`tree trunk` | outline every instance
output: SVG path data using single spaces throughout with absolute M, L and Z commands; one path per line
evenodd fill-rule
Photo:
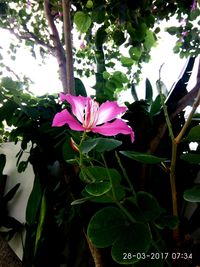
M 0 267 L 22 267 L 22 263 L 21 261 L 14 252 L 8 244 L 7 241 L 4 240 L 0 234 Z

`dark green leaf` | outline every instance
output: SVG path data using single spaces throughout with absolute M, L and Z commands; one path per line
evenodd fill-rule
M 199 185 L 194 187 L 190 189 L 189 189 L 184 192 L 184 196 L 183 196 L 186 201 L 193 202 L 200 202 L 200 187 Z
M 186 141 L 195 142 L 199 142 L 200 140 L 200 125 L 196 125 L 198 126 L 193 127 L 189 132 L 186 138 L 185 139 Z
M 153 90 L 150 82 L 149 79 L 146 79 L 145 83 L 146 85 L 146 93 L 145 98 L 150 104 L 152 102 L 153 94 Z
M 42 196 L 42 191 L 39 178 L 38 176 L 35 176 L 35 179 L 32 191 L 29 197 L 26 210 L 26 221 L 29 225 L 33 225 L 35 223 L 36 219 Z
M 125 225 L 124 215 L 123 214 L 118 208 L 112 207 L 111 206 L 100 210 L 92 217 L 89 223 L 87 231 L 87 234 L 89 238 L 94 245 L 99 248 L 104 248 L 109 246 L 113 244 L 113 243 L 117 238 L 121 232 Z
M 81 148 L 82 153 L 87 153 L 93 149 L 96 151 L 101 153 L 106 151 L 110 151 L 116 148 L 122 144 L 122 142 L 114 139 L 104 138 L 92 138 L 94 139 L 89 139 L 83 142 Z
M 195 164 L 199 164 L 200 162 L 200 154 L 188 153 L 186 154 L 184 154 L 180 156 L 181 159 L 188 162 L 188 163 Z
M 124 252 L 130 252 L 134 254 L 141 253 L 145 253 L 149 250 L 151 243 L 151 233 L 149 228 L 146 224 L 140 223 L 133 223 L 128 226 L 122 228 L 120 232 L 118 233 L 118 237 L 114 243 L 113 244 L 111 252 L 113 259 L 120 264 L 132 264 L 140 260 L 136 257 L 132 257 L 129 259 L 125 259 L 124 256 Z
M 158 202 L 154 196 L 149 193 L 140 191 L 140 192 L 137 193 L 137 204 L 141 211 L 146 221 L 152 221 L 156 219 L 161 213 L 163 210 L 160 206 Z
M 95 196 L 100 196 L 106 193 L 110 190 L 112 186 L 110 182 L 108 181 L 101 181 L 97 182 L 86 185 L 85 189 L 90 195 Z
M 120 151 L 120 153 L 127 157 L 142 163 L 149 164 L 157 164 L 162 162 L 166 160 L 166 158 L 161 158 L 151 155 L 137 152 L 133 151 Z
M 9 201 L 13 198 L 17 191 L 20 185 L 20 183 L 17 184 L 10 190 L 9 191 L 4 197 L 4 201 L 7 202 Z

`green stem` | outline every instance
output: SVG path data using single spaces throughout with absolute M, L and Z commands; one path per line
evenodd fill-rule
M 135 219 L 133 217 L 121 203 L 117 200 L 114 189 L 113 185 L 112 178 L 108 169 L 108 168 L 104 155 L 102 154 L 101 156 L 102 158 L 107 171 L 108 176 L 111 184 L 113 197 L 113 200 L 115 203 L 127 217 L 133 224 L 135 221 Z
M 115 156 L 120 167 L 122 171 L 123 175 L 127 182 L 129 186 L 131 191 L 133 194 L 134 196 L 136 193 L 132 184 L 129 178 L 125 169 L 122 164 L 119 156 L 117 152 L 115 150 Z

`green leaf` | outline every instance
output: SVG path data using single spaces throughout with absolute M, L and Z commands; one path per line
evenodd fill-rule
M 146 93 L 145 98 L 150 104 L 152 101 L 153 95 L 153 91 L 152 86 L 149 80 L 150 79 L 146 79 L 145 83 L 146 85 Z
M 159 94 L 154 101 L 151 106 L 150 111 L 151 116 L 152 116 L 159 112 L 161 108 L 161 99 Z
M 90 200 L 94 197 L 91 196 L 87 196 L 89 197 L 85 197 L 78 199 L 74 200 L 71 204 L 72 205 L 79 205 L 85 203 L 85 202 Z
M 193 127 L 189 132 L 187 136 L 184 140 L 192 142 L 199 142 L 200 140 L 200 125 L 196 125 L 198 126 Z
M 180 156 L 181 159 L 188 162 L 188 163 L 195 164 L 199 164 L 200 162 L 200 154 L 186 153 L 188 154 L 184 154 Z
M 92 138 L 94 139 L 89 139 L 83 142 L 80 148 L 82 152 L 83 153 L 87 153 L 94 149 L 96 151 L 101 153 L 106 151 L 110 151 L 116 148 L 122 144 L 122 142 L 114 139 L 104 138 Z
M 111 252 L 112 257 L 117 263 L 122 264 L 132 264 L 138 261 L 137 257 L 131 257 L 130 259 L 126 259 L 122 256 L 124 256 L 124 252 L 129 252 L 134 254 L 141 253 L 145 253 L 149 250 L 151 243 L 151 233 L 148 226 L 146 224 L 140 223 L 133 223 L 128 226 L 122 228 L 120 232 L 118 233 L 118 237 L 114 243 L 113 244 Z
M 20 183 L 18 183 L 10 190 L 9 190 L 7 194 L 3 197 L 5 202 L 7 202 L 11 200 L 13 198 L 17 191 L 20 185 Z
M 173 26 L 172 27 L 168 27 L 166 30 L 169 34 L 174 35 L 179 31 L 177 27 Z
M 194 187 L 185 191 L 183 196 L 186 201 L 191 202 L 200 202 L 200 185 L 198 185 Z
M 131 58 L 122 56 L 121 58 L 121 62 L 123 66 L 128 67 L 132 66 L 134 64 L 134 60 Z
M 35 176 L 35 179 L 32 191 L 29 197 L 26 210 L 26 222 L 30 225 L 36 224 L 35 223 L 36 219 L 38 210 L 39 209 L 42 196 L 42 192 L 39 177 L 37 176 Z
M 125 225 L 124 215 L 123 214 L 118 208 L 110 206 L 102 209 L 96 213 L 94 215 L 91 219 L 88 225 L 87 232 L 87 234 L 92 243 L 98 248 L 104 248 L 109 246 L 112 245 L 122 231 Z
M 82 33 L 86 33 L 90 27 L 91 25 L 91 21 L 92 23 L 90 16 L 87 14 L 81 11 L 79 11 L 75 13 L 74 18 L 74 23 L 76 24 L 77 30 L 81 32 Z
M 94 197 L 90 199 L 92 202 L 103 203 L 114 203 L 116 198 L 118 201 L 122 200 L 125 196 L 125 192 L 123 187 L 120 185 L 121 177 L 119 173 L 114 169 L 108 169 L 112 182 L 112 188 L 106 194 L 96 197 Z M 85 189 L 82 191 L 82 195 L 85 197 L 91 197 L 91 195 L 89 195 Z M 115 198 L 113 195 L 113 191 L 115 196 Z
M 138 61 L 142 54 L 142 49 L 139 47 L 131 47 L 129 50 L 129 54 L 132 59 L 136 61 Z
M 113 39 L 116 45 L 118 46 L 122 45 L 125 41 L 124 33 L 120 30 L 115 30 L 117 31 L 114 31 L 113 35 Z
M 97 166 L 93 166 L 91 167 L 85 167 L 81 169 L 80 175 L 80 179 L 86 182 L 92 183 L 97 182 L 103 181 L 105 180 L 109 180 L 109 178 L 108 173 L 106 168 Z
M 137 204 L 141 211 L 146 221 L 152 221 L 156 219 L 161 213 L 163 210 L 160 206 L 158 202 L 154 196 L 149 193 L 140 191 L 140 192 L 137 193 Z
M 155 45 L 156 40 L 153 32 L 149 30 L 147 30 L 144 44 L 144 47 L 149 50 Z
M 121 83 L 128 83 L 129 81 L 129 80 L 125 74 L 123 72 L 119 71 L 115 71 L 112 76 L 113 79 Z
M 149 164 L 157 164 L 162 162 L 166 160 L 166 158 L 161 158 L 151 155 L 137 152 L 133 151 L 120 151 L 120 153 L 127 157 L 142 163 Z
M 110 182 L 111 181 L 101 181 L 97 182 L 86 185 L 85 189 L 90 195 L 95 196 L 100 196 L 106 193 L 110 190 L 112 186 Z
M 37 225 L 36 238 L 35 243 L 34 254 L 36 254 L 38 247 L 42 234 L 44 224 L 45 220 L 46 213 L 47 207 L 45 193 L 44 191 L 42 198 L 40 210 L 38 226 Z

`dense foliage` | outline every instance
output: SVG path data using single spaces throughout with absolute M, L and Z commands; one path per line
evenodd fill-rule
M 23 259 L 24 266 L 50 266 L 55 267 L 64 264 L 75 267 L 106 266 L 195 266 L 200 264 L 198 231 L 199 227 L 199 213 L 200 189 L 197 177 L 200 162 L 199 145 L 200 128 L 199 115 L 195 112 L 199 103 L 199 72 L 196 85 L 189 94 L 186 88 L 195 60 L 191 57 L 185 72 L 169 96 L 163 91 L 162 80 L 158 80 L 158 96 L 153 100 L 153 89 L 150 82 L 146 79 L 145 99 L 126 104 L 128 111 L 122 116 L 135 131 L 135 142 L 133 144 L 127 136 L 104 137 L 90 132 L 79 132 L 71 130 L 68 126 L 52 127 L 52 122 L 56 113 L 66 108 L 70 108 L 67 102 L 61 103 L 56 95 L 34 96 L 27 91 L 28 83 L 8 77 L 2 77 L 0 85 L 0 117 L 2 141 L 21 142 L 21 149 L 18 154 L 16 164 L 19 172 L 24 171 L 28 164 L 32 164 L 35 176 L 33 188 L 27 204 L 25 229 L 26 235 Z M 174 49 L 180 56 L 197 55 L 199 50 L 199 36 L 198 21 L 199 10 L 197 1 L 105 1 L 71 1 L 70 13 L 73 27 L 77 28 L 83 43 L 81 47 L 72 48 L 76 74 L 74 94 L 86 96 L 86 91 L 79 77 L 95 74 L 96 80 L 96 99 L 101 102 L 118 98 L 116 93 L 130 87 L 134 96 L 134 85 L 139 80 L 142 62 L 149 62 L 151 48 L 155 45 L 159 30 L 159 21 L 176 16 L 179 22 L 179 26 L 169 27 L 168 32 L 177 35 L 178 40 Z M 0 26 L 9 30 L 23 43 L 30 47 L 33 54 L 36 45 L 40 45 L 41 54 L 52 53 L 58 60 L 61 80 L 68 57 L 64 50 L 65 37 L 61 29 L 65 15 L 61 1 L 20 1 L 0 2 Z M 188 120 L 184 115 L 184 108 L 192 103 L 193 107 Z M 29 153 L 28 161 L 22 161 L 21 157 L 24 152 Z M 12 54 L 16 52 L 16 47 L 11 43 Z M 191 142 L 198 144 L 195 148 L 191 148 Z M 13 197 L 18 185 L 11 192 Z M 1 217 L 7 218 L 7 214 L 1 213 Z M 118 66 L 124 67 L 119 72 Z

